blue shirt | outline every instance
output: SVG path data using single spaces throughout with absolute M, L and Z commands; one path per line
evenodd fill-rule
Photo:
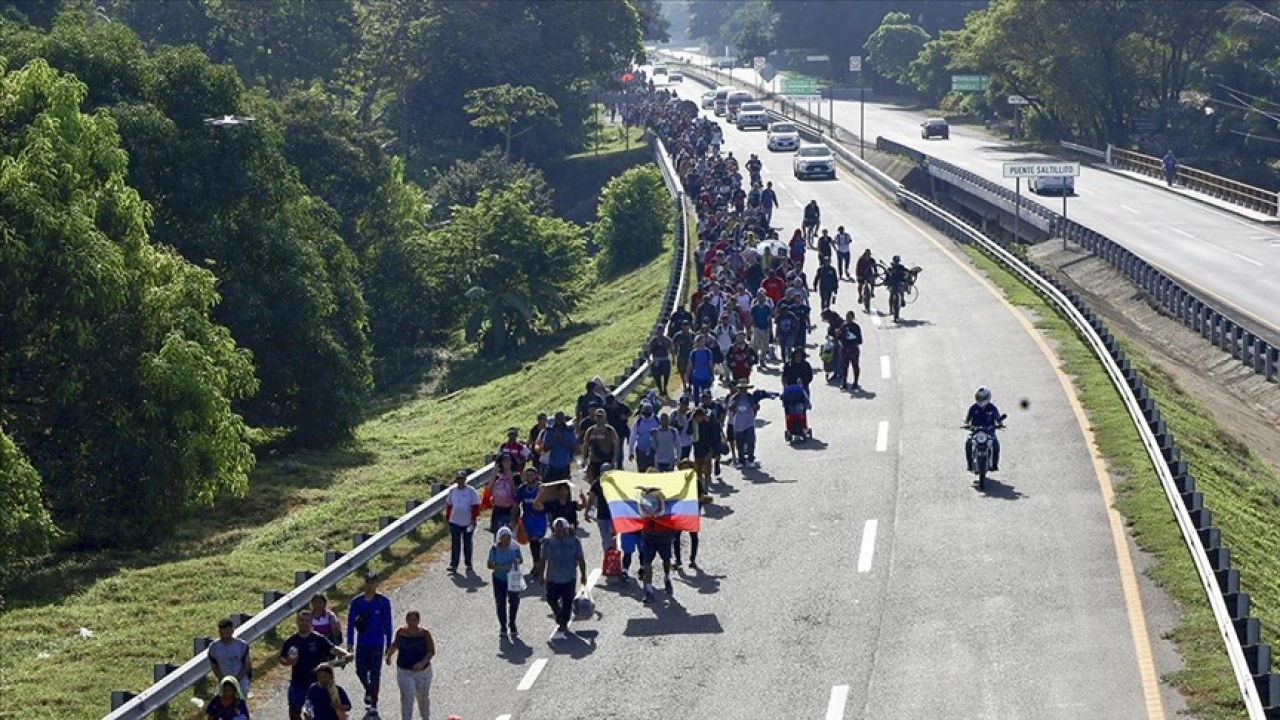
M 977 403 L 973 403 L 970 407 L 966 417 L 966 423 L 973 427 L 984 428 L 993 428 L 998 424 L 1001 414 L 997 407 L 992 403 L 988 403 L 984 408 Z
M 306 700 L 311 703 L 314 713 L 314 720 L 337 720 L 338 716 L 334 709 L 333 704 L 327 690 L 317 683 L 312 685 L 307 691 Z M 349 711 L 352 707 L 349 697 L 343 688 L 339 686 L 338 691 L 340 702 L 344 709 Z
M 639 452 L 647 454 L 651 451 L 651 436 L 650 431 L 657 428 L 660 424 L 656 415 L 651 414 L 646 418 L 642 413 L 636 420 L 634 426 L 634 430 L 630 439 L 632 452 Z
M 368 647 L 387 647 L 391 644 L 393 635 L 392 610 L 389 598 L 379 593 L 370 601 L 362 592 L 352 600 L 349 607 L 347 622 L 347 644 Z M 365 623 L 364 629 L 358 633 L 358 643 L 356 639 L 356 620 L 363 615 Z
M 553 535 L 542 544 L 542 552 L 546 568 L 546 582 L 567 583 L 574 582 L 577 575 L 577 561 L 584 558 L 582 546 L 578 538 L 572 535 L 557 537 Z
M 549 467 L 561 468 L 568 467 L 572 464 L 573 453 L 577 446 L 577 439 L 572 429 L 566 426 L 548 427 L 545 432 L 544 449 L 544 460 Z
M 760 329 L 767 330 L 772 316 L 773 308 L 766 304 L 757 304 L 752 306 L 751 311 L 751 316 L 754 327 Z
M 703 348 L 692 351 L 690 355 L 690 377 L 703 378 L 710 378 L 712 374 L 713 356 L 710 350 Z
M 536 484 L 532 485 L 523 484 L 516 489 L 516 498 L 521 507 L 521 521 L 527 534 L 530 539 L 539 539 L 546 534 L 548 527 L 546 514 L 542 511 L 535 508 L 534 504 L 540 492 L 540 485 Z
M 498 566 L 510 565 L 514 563 L 519 563 L 522 558 L 518 544 L 512 540 L 506 549 L 495 544 L 490 549 L 488 560 Z M 506 582 L 509 570 L 499 570 L 495 569 L 493 572 L 495 582 L 497 581 Z

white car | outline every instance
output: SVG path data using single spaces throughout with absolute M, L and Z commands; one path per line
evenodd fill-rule
M 799 148 L 793 158 L 793 172 L 795 177 L 802 179 L 807 177 L 818 176 L 835 179 L 836 175 L 834 157 L 830 149 L 824 145 L 806 145 Z
M 778 122 L 768 127 L 767 148 L 771 151 L 795 151 L 801 145 L 798 130 L 794 124 L 786 122 Z
M 764 104 L 759 103 L 743 103 L 736 114 L 735 121 L 736 127 L 740 130 L 750 127 L 757 127 L 763 129 L 768 129 L 768 119 Z
M 716 92 L 713 90 L 702 93 L 701 98 L 701 105 L 702 109 L 713 109 L 715 105 Z
M 1047 176 L 1032 178 L 1030 185 L 1031 191 L 1039 195 L 1054 194 L 1066 196 L 1074 195 L 1074 178 L 1070 176 Z

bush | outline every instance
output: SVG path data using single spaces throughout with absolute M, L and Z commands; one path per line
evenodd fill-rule
M 672 225 L 675 211 L 660 171 L 656 166 L 646 165 L 630 169 L 609 181 L 602 191 L 598 213 L 600 220 L 593 225 L 595 241 L 600 247 L 599 259 L 601 276 L 608 278 L 618 276 L 644 264 L 662 252 L 664 239 Z

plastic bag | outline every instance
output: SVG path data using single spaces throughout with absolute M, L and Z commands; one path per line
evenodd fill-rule
M 507 583 L 509 592 L 521 593 L 527 589 L 527 583 L 521 570 L 519 564 L 514 564 L 507 574 Z
M 595 614 L 595 604 L 588 589 L 585 588 L 578 593 L 573 602 L 573 611 L 576 619 L 589 619 Z
M 622 552 L 615 547 L 610 547 L 604 554 L 602 566 L 602 574 L 606 577 L 619 577 L 622 573 Z

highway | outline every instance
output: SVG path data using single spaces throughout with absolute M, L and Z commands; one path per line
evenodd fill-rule
M 1084 166 L 1076 182 L 1077 196 L 1068 199 L 1067 216 L 1105 235 L 1177 279 L 1226 305 L 1244 312 L 1258 324 L 1280 335 L 1280 227 L 1254 222 L 1231 213 L 1107 171 Z M 865 136 L 871 144 L 878 135 L 899 142 L 1014 189 L 1015 180 L 1002 178 L 1001 163 L 1014 160 L 1045 159 L 1044 155 L 1026 154 L 977 127 L 952 126 L 949 140 L 920 138 L 920 122 L 928 116 L 882 103 L 865 103 Z M 831 113 L 826 102 L 813 104 L 813 111 L 825 118 L 833 114 L 836 125 L 858 134 L 860 102 L 837 100 Z M 1063 210 L 1061 197 L 1040 198 L 1030 193 L 1024 182 L 1023 194 L 1059 213 Z M 738 83 L 764 84 L 752 68 L 733 70 Z M 704 64 L 706 57 L 683 51 L 676 54 Z
M 1142 598 L 1118 516 L 1110 512 L 1077 408 L 1045 346 L 1021 312 L 1005 304 L 940 235 L 924 230 L 849 179 L 800 183 L 790 178 L 790 155 L 767 153 L 763 133 L 726 130 L 726 148 L 742 158 L 759 153 L 783 203 L 775 217 L 787 230 L 799 224 L 801 204 L 816 197 L 829 225 L 848 225 L 858 246 L 924 266 L 919 300 L 905 309 L 902 326 L 886 319 L 883 293 L 863 322 L 863 395 L 843 393 L 814 379 L 813 442 L 793 448 L 784 444 L 780 404 L 766 400 L 761 414 L 759 470 L 726 469 L 704 518 L 699 568 L 678 573 L 674 599 L 643 606 L 634 582 L 623 591 L 597 584 L 598 618 L 573 624 L 578 640 L 550 647 L 551 620 L 533 588 L 523 600 L 518 644 L 499 640 L 488 577 L 450 579 L 441 560 L 391 595 L 397 615 L 419 608 L 439 644 L 432 695 L 433 717 L 475 719 L 808 718 L 935 718 L 1132 720 L 1172 717 L 1180 707 L 1175 693 L 1157 683 L 1167 650 L 1159 636 L 1162 619 L 1144 614 Z M 978 385 L 989 385 L 1009 418 L 1000 471 L 986 492 L 976 491 L 963 466 L 961 421 Z M 254 717 L 285 718 L 283 687 L 261 687 Z M 384 718 L 398 717 L 398 694 L 388 682 L 379 707 Z M 587 527 L 588 568 L 598 568 L 601 554 L 594 526 Z M 758 387 L 780 390 L 776 373 L 755 374 Z M 349 668 L 338 679 L 356 699 L 360 688 Z M 843 286 L 836 309 L 853 309 L 853 288 Z M 477 565 L 481 567 L 488 535 L 477 531 Z

